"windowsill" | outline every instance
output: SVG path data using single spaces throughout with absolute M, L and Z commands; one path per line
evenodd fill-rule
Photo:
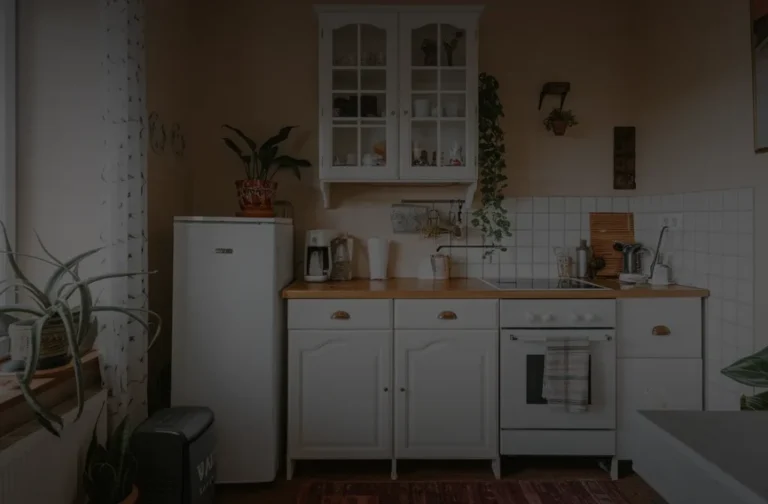
M 28 406 L 20 390 L 15 384 L 16 378 L 0 378 L 0 438 L 35 419 L 35 414 Z M 52 371 L 39 373 L 41 377 L 33 379 L 31 387 L 44 407 L 53 408 L 76 397 L 76 388 L 74 376 L 71 367 L 54 372 Z M 83 368 L 84 388 L 100 387 L 101 381 L 99 365 L 98 352 L 92 351 L 83 357 Z

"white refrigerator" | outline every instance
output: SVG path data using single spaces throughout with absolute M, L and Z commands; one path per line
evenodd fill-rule
M 208 406 L 215 413 L 217 483 L 269 482 L 275 479 L 283 450 L 283 404 L 286 328 L 285 304 L 279 292 L 293 280 L 293 220 L 276 218 L 176 217 L 174 221 L 174 237 L 171 406 Z

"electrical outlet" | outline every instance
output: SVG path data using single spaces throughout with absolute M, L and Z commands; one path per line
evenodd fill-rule
M 659 227 L 668 226 L 670 231 L 679 231 L 683 229 L 683 213 L 670 213 L 668 214 L 663 214 L 659 215 Z

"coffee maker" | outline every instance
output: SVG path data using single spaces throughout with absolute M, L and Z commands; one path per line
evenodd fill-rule
M 332 254 L 331 245 L 334 239 L 338 236 L 339 232 L 332 230 L 311 230 L 306 233 L 305 251 L 304 272 L 304 280 L 307 282 L 324 282 L 330 279 L 332 267 Z

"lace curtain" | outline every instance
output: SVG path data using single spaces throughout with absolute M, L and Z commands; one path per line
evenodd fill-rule
M 102 66 L 105 89 L 103 115 L 104 163 L 102 173 L 104 188 L 103 206 L 105 219 L 101 239 L 107 247 L 105 266 L 107 272 L 147 271 L 147 213 L 146 142 L 145 128 L 146 116 L 146 95 L 144 58 L 144 0 L 102 0 L 101 16 L 104 41 Z M 147 416 L 147 351 L 148 335 L 139 324 L 121 315 L 100 316 L 101 330 L 98 343 L 102 358 L 102 374 L 109 389 L 109 412 L 112 419 L 130 414 L 134 424 Z M 147 278 L 141 274 L 133 277 L 112 280 L 102 303 L 132 308 L 148 308 Z

